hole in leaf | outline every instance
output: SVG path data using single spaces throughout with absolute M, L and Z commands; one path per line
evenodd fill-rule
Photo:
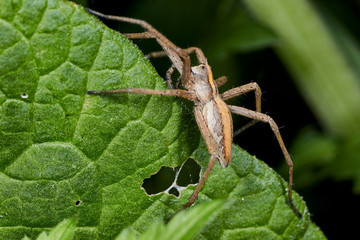
M 173 167 L 163 166 L 156 174 L 152 175 L 148 178 L 144 179 L 142 187 L 148 195 L 154 195 L 159 194 L 164 192 L 168 194 L 171 194 L 177 197 L 179 197 L 182 189 L 185 189 L 189 184 L 195 185 L 199 182 L 200 176 L 201 166 L 193 159 L 189 157 L 182 165 L 177 167 Z
M 197 164 L 197 163 L 194 159 L 190 158 L 182 165 L 176 181 L 178 186 L 185 187 L 189 185 L 190 184 L 196 184 L 199 182 L 200 176 L 201 166 Z
M 75 206 L 80 206 L 83 202 L 81 200 L 77 200 L 75 203 Z
M 175 171 L 173 168 L 164 166 L 160 168 L 160 169 L 157 173 L 144 180 L 142 186 L 145 190 L 147 194 L 151 195 L 156 194 L 163 192 L 169 188 L 171 186 L 175 179 Z
M 171 194 L 176 196 L 177 197 L 181 196 L 180 195 L 179 191 L 174 187 L 172 187 L 168 192 L 168 194 Z

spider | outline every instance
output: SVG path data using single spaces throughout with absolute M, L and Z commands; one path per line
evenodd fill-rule
M 139 33 L 127 33 L 123 35 L 131 39 L 154 39 L 159 43 L 163 50 L 158 52 L 153 52 L 147 55 L 148 58 L 161 57 L 169 57 L 172 63 L 166 74 L 167 90 L 160 90 L 133 88 L 99 91 L 87 91 L 88 94 L 116 94 L 120 93 L 145 94 L 167 96 L 175 96 L 187 99 L 194 102 L 194 112 L 195 118 L 206 144 L 210 157 L 208 165 L 202 177 L 193 193 L 187 202 L 179 211 L 185 209 L 193 204 L 212 169 L 217 160 L 223 168 L 228 167 L 231 159 L 233 132 L 232 113 L 252 119 L 250 122 L 236 132 L 236 134 L 242 131 L 260 121 L 269 124 L 279 144 L 289 169 L 289 186 L 288 195 L 289 203 L 296 215 L 301 217 L 301 214 L 292 202 L 293 166 L 293 162 L 287 150 L 283 141 L 277 125 L 271 117 L 261 112 L 261 90 L 257 83 L 254 82 L 237 87 L 220 94 L 217 88 L 228 80 L 224 76 L 214 80 L 211 69 L 201 49 L 194 47 L 183 49 L 174 44 L 149 24 L 142 20 L 125 17 L 106 15 L 87 8 L 87 11 L 96 16 L 111 20 L 119 21 L 139 25 L 147 31 Z M 255 111 L 241 107 L 226 104 L 224 101 L 251 91 L 255 91 L 256 105 Z M 176 69 L 181 75 L 176 84 L 176 88 L 173 86 L 172 75 Z M 195 54 L 198 61 L 199 65 L 195 66 L 191 66 L 190 54 Z M 180 89 L 180 85 L 184 88 Z

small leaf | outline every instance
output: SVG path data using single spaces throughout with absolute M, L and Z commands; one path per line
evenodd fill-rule
M 42 232 L 38 237 L 37 240 L 50 240 L 50 238 L 47 234 L 46 232 Z
M 127 239 L 150 240 L 155 240 L 159 239 L 164 240 L 187 240 L 194 239 L 206 223 L 208 222 L 209 218 L 213 216 L 215 212 L 218 212 L 223 204 L 223 201 L 217 200 L 201 204 L 185 211 L 178 213 L 165 227 L 162 221 L 156 220 L 141 234 L 139 238 L 136 238 L 134 233 L 132 229 L 128 228 L 122 231 L 122 233 L 115 239 L 118 240 Z
M 46 232 L 42 232 L 37 238 L 37 240 L 69 240 L 73 237 L 76 225 L 76 221 L 73 219 L 66 219 L 60 223 L 55 227 L 51 230 L 49 234 L 46 234 Z M 30 240 L 26 235 L 23 239 L 24 240 Z
M 142 233 L 138 240 L 151 240 L 164 239 L 163 236 L 165 233 L 165 227 L 163 223 L 163 222 L 158 219 L 159 220 L 156 220 L 151 224 L 147 230 Z
M 191 209 L 187 212 L 180 212 L 167 224 L 166 229 L 164 233 L 161 238 L 165 240 L 184 240 L 191 239 L 195 238 L 205 224 L 208 222 L 209 218 L 213 216 L 215 212 L 218 212 L 223 204 L 223 201 L 213 201 L 201 204 Z
M 51 240 L 69 240 L 73 237 L 75 228 L 76 226 L 76 221 L 73 219 L 67 219 L 58 224 L 54 229 L 50 231 L 48 239 Z
M 115 239 L 116 240 L 137 240 L 137 238 L 135 234 L 131 229 L 127 228 L 123 230 Z

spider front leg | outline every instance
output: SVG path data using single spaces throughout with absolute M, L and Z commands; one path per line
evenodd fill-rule
M 185 48 L 185 52 L 187 52 L 187 54 L 191 54 L 195 53 L 198 61 L 201 64 L 208 64 L 207 61 L 207 60 L 203 52 L 200 48 L 196 47 L 190 47 L 186 49 Z
M 166 75 L 166 82 L 169 90 L 170 89 L 174 89 L 172 78 L 173 77 L 171 77 L 173 73 L 176 68 L 176 67 L 174 64 L 167 70 Z M 147 54 L 146 57 L 147 59 L 163 57 L 166 57 L 167 55 L 165 51 L 155 51 L 157 52 L 152 52 Z M 180 77 L 177 81 L 177 86 L 179 85 Z
M 196 47 L 191 47 L 184 50 L 189 54 L 191 54 L 195 53 L 199 64 L 208 64 L 207 61 L 207 60 L 203 52 L 200 48 Z M 226 83 L 227 81 L 227 77 L 225 76 L 223 76 L 215 80 L 217 87 L 219 87 Z
M 167 56 L 166 52 L 162 51 L 154 51 L 156 52 L 151 52 L 146 55 L 146 58 L 150 59 L 153 58 L 165 57 Z
M 183 50 L 189 55 L 195 53 L 199 64 L 207 64 L 207 61 L 205 56 L 200 48 L 195 47 L 191 47 Z M 172 76 L 172 74 L 176 67 L 181 75 L 182 73 L 182 66 L 180 63 L 176 63 L 176 61 L 169 69 L 167 73 L 167 78 L 168 86 L 172 85 L 171 74 Z M 155 51 L 157 52 L 152 52 L 146 55 L 146 56 L 148 59 L 153 58 L 164 57 L 169 56 L 167 55 L 169 54 L 164 51 Z M 176 82 L 176 87 L 178 88 L 180 87 L 181 79 L 180 77 Z M 223 83 L 224 78 L 220 79 Z M 181 65 L 181 68 L 177 67 Z
M 87 7 L 86 11 L 96 16 L 106 19 L 110 20 L 117 21 L 125 22 L 134 24 L 139 25 L 145 29 L 149 31 L 141 33 L 135 33 L 123 34 L 125 35 L 129 38 L 156 38 L 155 34 L 153 34 L 153 27 L 145 21 L 131 18 L 118 16 L 106 15 L 88 8 Z
M 194 101 L 195 97 L 191 92 L 185 90 L 179 89 L 158 90 L 152 89 L 129 88 L 128 88 L 126 89 L 107 90 L 101 91 L 87 91 L 87 94 L 95 95 L 96 94 L 116 94 L 120 93 L 141 94 L 152 95 L 171 96 L 175 96 L 187 99 L 191 101 Z
M 289 192 L 288 190 L 289 196 L 288 194 L 290 204 L 295 213 L 300 217 L 301 217 L 301 213 L 299 211 L 295 206 L 293 203 L 292 198 L 293 173 L 293 162 L 286 148 L 282 138 L 278 127 L 274 120 L 269 116 L 265 114 L 240 107 L 236 106 L 228 105 L 229 109 L 232 113 L 250 118 L 259 121 L 265 122 L 269 124 L 277 140 L 285 158 L 287 164 L 289 168 Z
M 181 73 L 183 77 L 183 81 L 188 82 L 191 78 L 191 64 L 189 55 L 183 49 L 178 47 L 169 40 L 163 35 L 159 32 L 153 27 L 145 21 L 126 17 L 107 15 L 101 13 L 90 9 L 85 9 L 90 13 L 96 16 L 111 20 L 130 23 L 138 25 L 148 31 L 140 33 L 134 33 L 122 34 L 129 38 L 154 38 L 158 42 L 177 69 Z
M 195 47 L 191 47 L 183 50 L 189 55 L 195 53 L 199 64 L 207 64 L 207 61 L 205 56 L 203 52 L 200 48 Z M 157 52 L 152 52 L 146 55 L 147 59 L 153 58 L 164 57 L 168 56 L 166 52 L 164 51 L 155 51 Z M 172 89 L 172 83 L 171 76 L 174 70 L 178 64 L 173 64 L 169 69 L 167 73 L 167 82 L 170 89 Z M 218 87 L 226 83 L 227 81 L 227 77 L 223 76 L 215 80 L 215 82 L 217 86 Z M 181 79 L 179 77 L 176 84 L 177 88 L 179 88 Z M 179 71 L 181 75 L 181 73 L 183 72 Z

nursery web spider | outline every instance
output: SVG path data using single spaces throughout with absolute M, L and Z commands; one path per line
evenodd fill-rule
M 148 39 L 153 38 L 161 45 L 163 51 L 150 53 L 146 57 L 170 57 L 172 64 L 166 74 L 168 90 L 161 90 L 133 88 L 99 91 L 88 91 L 87 94 L 112 94 L 121 93 L 144 94 L 168 96 L 175 96 L 187 99 L 194 102 L 194 112 L 196 120 L 206 144 L 208 150 L 211 156 L 207 167 L 199 183 L 188 201 L 180 210 L 182 210 L 192 205 L 195 201 L 217 159 L 223 168 L 227 167 L 230 162 L 232 150 L 233 126 L 231 113 L 237 114 L 252 119 L 249 123 L 237 131 L 236 134 L 242 131 L 260 121 L 268 123 L 276 137 L 287 163 L 289 170 L 289 189 L 288 195 L 289 203 L 296 214 L 301 218 L 301 214 L 292 202 L 293 166 L 293 162 L 284 144 L 277 125 L 273 119 L 265 114 L 261 113 L 261 91 L 257 83 L 251 83 L 231 89 L 219 95 L 218 87 L 226 82 L 226 77 L 220 77 L 214 81 L 211 69 L 201 49 L 194 47 L 183 49 L 175 45 L 164 36 L 145 21 L 131 18 L 107 15 L 88 9 L 86 10 L 93 15 L 107 19 L 130 23 L 139 25 L 147 31 L 139 33 L 128 33 L 123 35 L 131 39 Z M 227 105 L 224 101 L 251 91 L 255 91 L 256 105 L 255 111 L 240 107 L 231 105 Z M 176 88 L 174 88 L 171 77 L 175 69 L 180 73 L 180 77 L 177 81 Z M 195 54 L 199 63 L 197 66 L 191 66 L 190 54 Z M 180 83 L 184 89 L 179 89 Z

